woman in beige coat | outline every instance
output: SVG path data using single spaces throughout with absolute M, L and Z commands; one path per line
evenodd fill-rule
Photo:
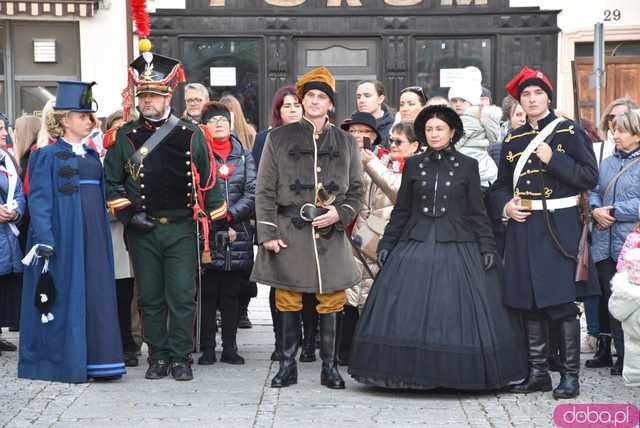
M 376 157 L 372 152 L 364 148 L 361 134 L 353 134 L 361 150 L 363 166 L 363 182 L 365 190 L 364 205 L 357 218 L 351 235 L 354 243 L 359 246 L 363 258 L 367 263 L 369 270 L 365 268 L 359 257 L 354 256 L 361 276 L 360 282 L 352 288 L 346 290 L 347 300 L 344 311 L 342 334 L 338 359 L 339 364 L 346 365 L 349 361 L 351 344 L 359 312 L 363 307 L 368 295 L 373 279 L 369 273 L 377 274 L 379 268 L 376 262 L 376 250 L 379 240 L 390 217 L 401 182 L 404 160 L 418 151 L 419 145 L 411 122 L 400 122 L 392 128 L 390 138 L 391 152 L 381 158 Z M 348 133 L 356 125 L 347 123 Z

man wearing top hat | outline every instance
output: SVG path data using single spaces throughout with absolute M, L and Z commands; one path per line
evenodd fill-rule
M 252 275 L 253 280 L 276 288 L 276 305 L 279 311 L 281 335 L 280 351 L 283 355 L 278 372 L 272 380 L 272 387 L 284 387 L 297 383 L 297 368 L 295 360 L 298 344 L 303 293 L 315 293 L 318 300 L 317 310 L 320 318 L 321 354 L 322 363 L 321 384 L 338 390 L 345 387 L 337 368 L 337 336 L 341 315 L 346 299 L 345 290 L 357 284 L 360 278 L 354 262 L 345 229 L 355 218 L 362 204 L 363 195 L 362 170 L 359 151 L 353 138 L 330 123 L 327 116 L 334 103 L 335 80 L 327 68 L 321 67 L 310 71 L 298 80 L 296 88 L 304 109 L 304 115 L 301 121 L 272 130 L 267 138 L 257 177 L 256 202 L 257 235 L 260 246 Z
M 212 220 L 225 219 L 226 209 L 221 188 L 210 175 L 211 167 L 205 140 L 198 127 L 176 117 L 169 106 L 175 85 L 185 80 L 182 66 L 177 60 L 145 52 L 129 66 L 130 88 L 138 99 L 139 120 L 127 123 L 117 131 L 115 143 L 110 147 L 105 159 L 105 170 L 109 208 L 125 226 L 125 232 L 140 293 L 139 304 L 142 314 L 144 338 L 149 347 L 149 367 L 145 375 L 146 379 L 160 379 L 170 374 L 177 380 L 191 380 L 190 355 L 193 348 L 194 296 L 194 281 L 196 273 L 198 243 L 194 218 L 202 220 L 208 216 Z M 125 102 L 133 99 L 125 93 Z
M 514 392 L 550 391 L 552 387 L 548 371 L 549 334 L 550 325 L 558 334 L 562 368 L 560 384 L 553 391 L 554 398 L 571 398 L 579 395 L 580 339 L 580 326 L 575 302 L 580 296 L 598 294 L 597 274 L 591 259 L 586 262 L 589 280 L 577 282 L 576 270 L 582 254 L 579 250 L 582 233 L 580 194 L 593 188 L 597 184 L 598 173 L 596 159 L 591 145 L 583 130 L 570 120 L 556 117 L 550 107 L 553 96 L 552 86 L 548 78 L 540 71 L 525 68 L 508 83 L 506 89 L 520 103 L 527 114 L 527 123 L 509 133 L 504 142 L 500 159 L 498 179 L 493 188 L 493 206 L 507 221 L 505 251 L 505 285 L 504 301 L 507 306 L 523 311 L 527 321 L 530 372 L 525 382 L 514 387 Z

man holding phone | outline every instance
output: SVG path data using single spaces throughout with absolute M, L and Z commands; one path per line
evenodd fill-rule
M 581 193 L 596 186 L 598 175 L 596 159 L 590 142 L 583 131 L 572 121 L 556 117 L 550 109 L 553 92 L 551 82 L 542 72 L 525 68 L 505 88 L 520 103 L 527 114 L 527 123 L 506 136 L 501 153 L 498 178 L 492 189 L 492 206 L 507 221 L 505 245 L 505 282 L 504 302 L 507 306 L 522 311 L 527 323 L 530 373 L 525 382 L 514 387 L 514 392 L 526 393 L 552 390 L 547 359 L 549 348 L 549 327 L 551 322 L 558 328 L 562 370 L 560 383 L 552 393 L 555 399 L 576 397 L 579 393 L 580 343 L 580 326 L 575 302 L 580 295 L 600 294 L 593 260 L 588 260 L 589 280 L 576 287 L 578 252 L 582 230 L 579 207 Z

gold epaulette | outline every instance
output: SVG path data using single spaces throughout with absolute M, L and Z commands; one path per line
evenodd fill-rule
M 504 141 L 506 143 L 508 143 L 513 140 L 527 135 L 537 134 L 538 132 L 539 131 L 533 130 L 531 131 L 525 132 L 521 134 L 514 135 L 510 133 L 507 136 Z

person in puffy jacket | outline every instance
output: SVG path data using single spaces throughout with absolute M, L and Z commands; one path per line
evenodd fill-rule
M 237 352 L 236 335 L 239 316 L 239 294 L 243 273 L 253 267 L 253 243 L 254 229 L 250 223 L 255 207 L 255 191 L 256 167 L 252 156 L 231 133 L 231 113 L 222 103 L 211 102 L 204 106 L 201 119 L 203 132 L 215 157 L 218 171 L 216 179 L 222 181 L 228 211 L 227 218 L 216 222 L 211 233 L 210 244 L 213 248 L 211 265 L 205 270 L 202 291 L 202 309 L 201 346 L 203 353 L 197 363 L 201 365 L 211 365 L 216 361 L 215 348 L 215 315 L 216 307 L 220 308 L 222 323 L 222 353 L 220 361 L 232 364 L 244 364 L 244 360 Z
M 592 233 L 591 253 L 597 268 L 602 294 L 599 305 L 600 310 L 598 319 L 600 332 L 597 351 L 593 359 L 586 361 L 586 367 L 593 368 L 611 366 L 612 362 L 610 344 L 612 336 L 619 357 L 611 370 L 612 375 L 621 375 L 624 358 L 624 339 L 620 323 L 609 316 L 607 305 L 610 294 L 610 282 L 616 271 L 616 264 L 627 236 L 634 230 L 640 206 L 640 110 L 632 110 L 626 113 L 618 115 L 613 119 L 615 148 L 614 154 L 602 160 L 600 167 L 598 185 L 590 194 L 590 203 L 593 218 L 596 223 Z
M 449 92 L 449 100 L 453 108 L 462 120 L 464 128 L 464 135 L 456 145 L 456 149 L 461 153 L 477 160 L 481 181 L 481 186 L 485 191 L 497 179 L 498 171 L 497 165 L 488 152 L 489 146 L 497 142 L 500 135 L 500 122 L 502 115 L 502 110 L 496 106 L 480 106 L 480 99 L 482 92 L 482 87 L 480 83 L 473 80 L 464 79 L 454 83 Z
M 640 241 L 640 232 L 636 226 L 636 230 L 629 235 L 618 260 L 619 273 L 614 276 L 611 282 L 612 292 L 608 304 L 608 309 L 613 317 L 620 321 L 624 332 L 624 359 L 622 373 L 623 380 L 627 386 L 634 387 L 640 386 L 640 284 L 638 276 L 640 257 L 640 249 L 637 245 Z

